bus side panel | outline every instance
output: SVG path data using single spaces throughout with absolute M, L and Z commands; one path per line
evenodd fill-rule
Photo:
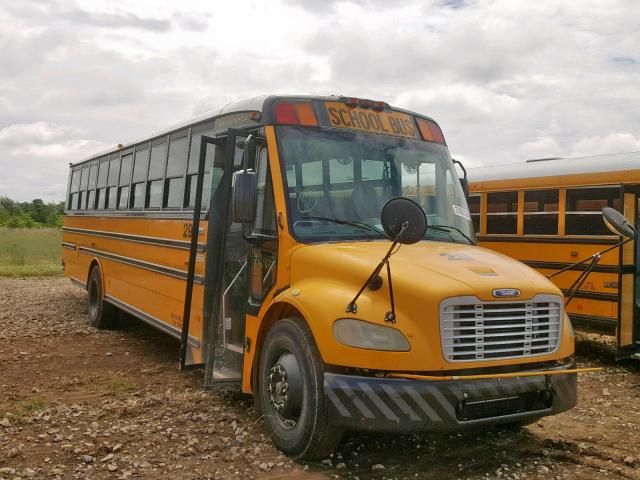
M 65 220 L 64 243 L 77 246 L 75 250 L 63 248 L 66 275 L 85 284 L 88 277 L 91 262 L 95 257 L 101 260 L 105 294 L 122 308 L 135 312 L 142 312 L 149 323 L 160 322 L 157 327 L 177 337 L 181 329 L 184 304 L 185 282 L 189 251 L 181 242 L 188 245 L 188 238 L 182 238 L 187 220 L 165 220 L 140 218 L 67 216 Z M 204 289 L 201 282 L 204 277 L 205 253 L 199 251 L 196 263 L 196 281 L 194 285 L 190 327 L 190 335 L 198 346 L 202 340 L 203 302 Z M 198 243 L 206 243 L 206 221 Z M 133 236 L 137 241 L 126 238 L 116 238 L 112 234 Z M 168 243 L 173 245 L 160 245 L 152 242 Z

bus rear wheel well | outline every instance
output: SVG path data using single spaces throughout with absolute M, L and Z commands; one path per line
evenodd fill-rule
M 97 259 L 94 258 L 91 262 L 89 266 L 85 284 L 88 288 L 90 278 L 94 268 L 96 268 L 96 267 L 100 269 L 100 273 L 104 284 L 104 279 L 102 270 L 99 263 Z

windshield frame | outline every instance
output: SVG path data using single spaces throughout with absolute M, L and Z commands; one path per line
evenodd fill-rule
M 389 241 L 380 228 L 381 234 L 377 235 L 372 231 L 368 232 L 361 229 L 356 229 L 352 232 L 339 232 L 334 235 L 324 233 L 320 235 L 299 235 L 294 227 L 293 202 L 289 196 L 289 188 L 286 168 L 289 164 L 285 160 L 286 150 L 283 145 L 286 135 L 282 135 L 283 131 L 294 130 L 301 132 L 318 132 L 334 134 L 338 136 L 357 135 L 376 137 L 385 137 L 405 142 L 420 144 L 426 143 L 433 147 L 441 149 L 447 163 L 446 167 L 451 173 L 457 198 L 464 200 L 463 209 L 469 210 L 452 160 L 446 145 L 417 139 L 411 139 L 387 135 L 335 128 L 285 125 L 275 127 L 276 140 L 282 184 L 282 191 L 287 215 L 288 231 L 292 238 L 301 243 L 307 244 L 324 243 L 359 242 L 378 241 L 382 240 Z M 425 236 L 421 241 L 435 241 L 473 245 L 477 244 L 476 235 L 472 221 L 468 217 L 469 229 L 468 239 L 465 235 L 454 231 L 446 232 L 428 227 Z M 344 218 L 335 218 L 343 223 L 351 220 Z M 442 227 L 449 226 L 442 223 Z M 378 228 L 375 224 L 371 227 Z

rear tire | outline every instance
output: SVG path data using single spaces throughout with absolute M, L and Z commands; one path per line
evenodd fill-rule
M 107 329 L 116 327 L 118 312 L 116 307 L 104 301 L 104 291 L 102 283 L 102 278 L 101 271 L 99 266 L 95 266 L 91 271 L 87 287 L 88 295 L 88 309 L 89 323 L 94 327 L 100 329 Z
M 325 458 L 334 451 L 340 441 L 343 431 L 329 426 L 324 393 L 324 372 L 323 363 L 310 330 L 301 319 L 287 318 L 277 322 L 268 333 L 261 350 L 258 383 L 258 402 L 265 426 L 275 446 L 292 458 L 305 459 L 316 459 Z

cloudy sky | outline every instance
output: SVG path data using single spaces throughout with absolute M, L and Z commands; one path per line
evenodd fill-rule
M 577 156 L 640 150 L 640 3 L 634 0 L 526 1 L 500 0 L 384 0 L 162 1 L 0 0 L 0 194 L 19 200 L 63 200 L 65 193 L 68 163 L 238 99 L 264 93 L 342 94 L 377 99 L 434 116 L 442 126 L 453 156 L 470 165 L 498 164 L 549 156 Z

